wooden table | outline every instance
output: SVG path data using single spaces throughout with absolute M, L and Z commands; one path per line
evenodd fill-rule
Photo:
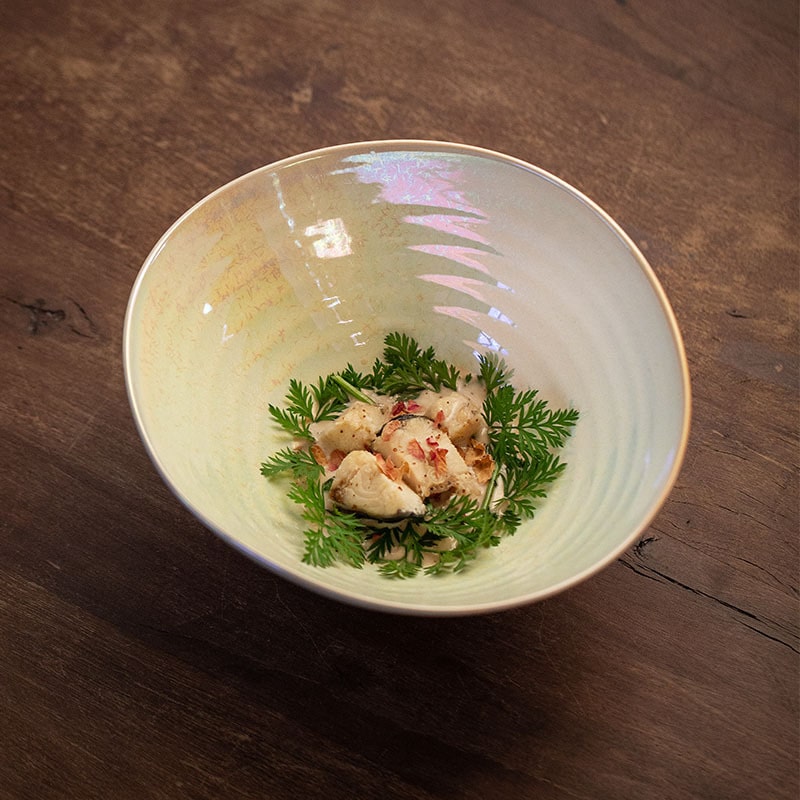
M 798 797 L 798 22 L 791 0 L 485 0 L 137 1 L 6 0 L 0 8 L 2 135 L 0 189 L 0 799 L 58 798 L 416 798 L 687 798 L 770 800 Z M 466 142 L 510 153 L 552 171 L 594 198 L 632 235 L 663 282 L 685 336 L 694 389 L 693 429 L 685 467 L 666 506 L 637 545 L 597 577 L 547 602 L 495 615 L 453 620 L 394 618 L 341 605 L 309 593 L 255 566 L 202 527 L 162 485 L 136 434 L 125 395 L 121 364 L 122 320 L 130 287 L 150 247 L 173 220 L 206 193 L 252 168 L 317 146 L 377 138 L 425 138 Z

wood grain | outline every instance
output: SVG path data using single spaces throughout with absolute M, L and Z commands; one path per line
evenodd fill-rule
M 789 800 L 798 796 L 798 307 L 798 22 L 795 2 L 602 0 L 550 3 L 531 0 L 383 0 L 357 5 L 340 0 L 65 3 L 9 0 L 0 9 L 0 243 L 0 798 L 482 798 L 739 798 Z M 127 407 L 120 360 L 122 319 L 132 281 L 151 246 L 174 219 L 209 191 L 248 170 L 296 152 L 339 142 L 393 137 L 435 138 L 479 144 L 524 158 L 567 179 L 606 208 L 641 246 L 670 296 L 683 332 L 693 379 L 694 413 L 689 453 L 677 487 L 641 542 L 603 573 L 560 597 L 526 608 L 473 620 L 397 619 L 345 607 L 301 590 L 246 561 L 191 518 L 161 483 L 139 441 Z

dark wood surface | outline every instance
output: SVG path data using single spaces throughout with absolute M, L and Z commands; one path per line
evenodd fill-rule
M 794 799 L 798 791 L 798 11 L 792 0 L 487 0 L 137 1 L 6 0 L 0 7 L 0 750 L 0 798 L 326 798 L 625 798 Z M 245 560 L 195 521 L 161 483 L 134 432 L 120 368 L 122 321 L 129 290 L 149 249 L 173 220 L 203 195 L 245 171 L 307 149 L 349 141 L 397 136 L 460 141 L 501 150 L 554 172 L 594 198 L 633 236 L 665 285 L 685 337 L 695 393 L 693 427 L 685 467 L 667 504 L 639 543 L 599 576 L 550 601 L 496 615 L 450 620 L 395 618 L 350 608 L 305 592 Z

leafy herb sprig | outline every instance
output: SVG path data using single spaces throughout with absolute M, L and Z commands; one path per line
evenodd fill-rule
M 437 358 L 433 346 L 423 350 L 413 338 L 403 333 L 394 332 L 387 335 L 384 341 L 383 361 L 377 359 L 369 379 L 372 388 L 384 395 L 394 395 L 405 398 L 427 389 L 439 392 L 443 386 L 454 391 L 457 387 L 460 373 L 457 368 L 443 360 Z
M 311 422 L 335 419 L 346 407 L 349 400 L 347 392 L 332 374 L 324 379 L 320 378 L 317 383 L 308 386 L 293 378 L 289 381 L 289 389 L 286 395 L 286 407 L 282 408 L 272 404 L 268 406 L 269 413 L 273 418 L 285 431 L 298 438 L 314 442 L 314 438 L 309 429 Z
M 285 431 L 300 442 L 300 446 L 282 448 L 261 465 L 261 474 L 270 479 L 289 474 L 288 497 L 302 508 L 301 516 L 306 523 L 304 562 L 321 568 L 339 561 L 358 568 L 372 562 L 386 577 L 405 578 L 424 572 L 432 575 L 465 570 L 482 549 L 497 545 L 503 535 L 512 535 L 525 519 L 531 518 L 549 486 L 566 468 L 554 452 L 564 445 L 579 417 L 575 409 L 551 409 L 535 390 L 516 391 L 511 383 L 512 371 L 496 354 L 478 356 L 478 378 L 487 392 L 482 408 L 488 431 L 488 450 L 496 464 L 482 503 L 465 496 L 456 496 L 443 506 L 428 505 L 425 516 L 394 522 L 375 521 L 331 505 L 325 497 L 330 483 L 309 449 L 314 440 L 310 424 L 336 418 L 353 398 L 375 403 L 370 393 L 407 399 L 426 389 L 457 389 L 462 376 L 457 368 L 438 358 L 433 347 L 422 349 L 414 339 L 402 333 L 392 333 L 385 337 L 383 359 L 377 359 L 370 373 L 360 373 L 351 365 L 308 386 L 292 378 L 283 407 L 269 405 L 269 415 Z M 470 373 L 463 378 L 468 382 L 474 378 Z

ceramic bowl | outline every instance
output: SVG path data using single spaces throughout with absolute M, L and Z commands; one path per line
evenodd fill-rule
M 169 228 L 148 256 L 133 286 L 124 326 L 124 371 L 132 412 L 149 455 L 171 490 L 213 532 L 273 572 L 335 599 L 396 614 L 457 615 L 495 611 L 546 598 L 579 583 L 618 558 L 643 533 L 664 502 L 677 477 L 686 445 L 690 414 L 689 378 L 680 333 L 665 293 L 643 255 L 618 225 L 591 200 L 553 175 L 515 158 L 470 146 L 426 141 L 383 141 L 336 146 L 288 158 L 242 176 L 202 199 Z M 469 372 L 479 352 L 498 351 L 514 370 L 517 387 L 535 387 L 553 406 L 578 408 L 581 418 L 561 457 L 569 464 L 531 520 L 460 574 L 388 580 L 370 566 L 317 568 L 301 563 L 303 523 L 280 482 L 263 479 L 259 464 L 286 442 L 268 416 L 268 404 L 282 402 L 290 377 L 308 381 L 351 364 L 367 372 L 381 350 L 386 332 L 405 331 Z

